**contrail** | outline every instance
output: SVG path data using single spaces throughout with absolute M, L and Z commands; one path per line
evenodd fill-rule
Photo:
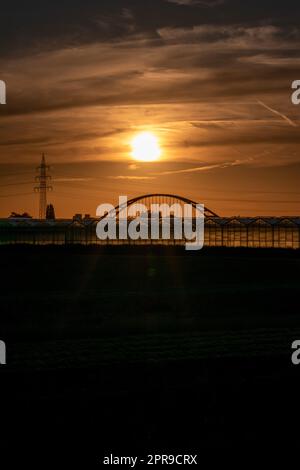
M 174 174 L 189 173 L 197 172 L 206 171 L 214 169 L 225 168 L 240 165 L 245 163 L 239 160 L 235 160 L 235 161 L 216 164 L 206 165 L 199 167 L 195 167 L 178 170 L 162 171 L 164 172 L 155 173 L 151 173 L 154 175 L 161 176 Z
M 259 100 L 257 100 L 257 103 L 274 114 L 278 115 L 279 116 L 284 120 L 289 123 L 292 127 L 298 127 L 298 125 L 288 117 L 284 114 L 270 107 L 263 102 Z

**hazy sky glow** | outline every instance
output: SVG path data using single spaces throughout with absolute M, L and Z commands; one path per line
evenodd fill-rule
M 49 198 L 55 204 L 57 216 L 70 216 L 76 212 L 88 212 L 95 216 L 96 206 L 102 202 L 115 202 L 120 194 L 132 196 L 155 191 L 182 194 L 204 203 L 222 215 L 299 214 L 300 138 L 300 106 L 291 105 L 291 83 L 300 77 L 300 1 L 255 0 L 248 2 L 233 0 L 155 0 L 63 1 L 41 2 L 30 0 L 25 2 L 13 1 L 1 8 L 0 51 L 0 78 L 7 83 L 7 105 L 0 106 L 0 186 L 1 216 L 7 216 L 11 210 L 37 213 L 37 197 L 31 193 L 35 169 L 43 151 L 52 167 L 54 192 Z M 153 132 L 163 148 L 159 162 L 135 162 L 131 153 L 131 140 L 139 132 Z

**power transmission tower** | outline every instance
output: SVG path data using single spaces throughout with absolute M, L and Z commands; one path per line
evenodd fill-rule
M 46 219 L 47 195 L 47 191 L 52 191 L 53 187 L 48 185 L 48 181 L 51 180 L 51 176 L 47 174 L 48 169 L 49 171 L 49 166 L 46 165 L 45 159 L 45 155 L 43 153 L 40 166 L 36 168 L 39 172 L 39 175 L 34 179 L 39 182 L 39 186 L 34 187 L 34 191 L 40 194 L 39 205 L 39 219 Z

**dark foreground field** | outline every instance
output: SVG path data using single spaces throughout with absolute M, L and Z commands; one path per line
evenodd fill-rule
M 296 251 L 206 250 L 196 253 L 144 250 L 109 250 L 50 248 L 0 248 L 0 261 L 2 275 L 0 339 L 7 343 L 7 366 L 0 366 L 1 388 L 2 457 L 7 450 L 11 463 L 15 458 L 24 463 L 54 462 L 53 468 L 73 468 L 71 462 L 81 462 L 84 469 L 98 468 L 103 455 L 146 455 L 150 453 L 197 453 L 200 465 L 205 459 L 238 460 L 244 468 L 243 459 L 258 458 L 261 450 L 269 461 L 282 453 L 288 458 L 298 447 L 300 368 L 291 364 L 291 343 L 300 337 L 299 293 L 300 281 L 300 255 Z

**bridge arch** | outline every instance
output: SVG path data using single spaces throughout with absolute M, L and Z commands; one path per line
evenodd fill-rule
M 176 203 L 182 205 L 187 204 L 192 205 L 193 208 L 196 209 L 198 203 L 192 200 L 178 195 L 161 193 L 150 193 L 152 194 L 147 194 L 135 197 L 127 201 L 127 207 L 132 205 L 138 203 L 144 204 L 145 206 L 150 208 L 151 204 L 167 204 L 171 206 Z M 205 206 L 204 209 L 204 217 L 218 217 L 218 215 L 211 210 Z M 119 205 L 115 207 L 116 215 L 124 208 Z

